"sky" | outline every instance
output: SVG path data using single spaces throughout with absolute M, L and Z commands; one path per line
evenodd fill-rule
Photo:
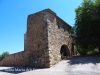
M 10 54 L 22 51 L 24 50 L 24 35 L 26 31 L 27 21 L 27 16 L 30 14 L 36 13 L 37 12 L 48 8 L 52 10 L 61 18 L 67 23 L 72 26 L 74 26 L 75 20 L 74 21 L 75 17 L 75 9 L 81 4 L 83 0 L 0 0 L 0 54 L 2 54 L 4 52 L 8 51 Z

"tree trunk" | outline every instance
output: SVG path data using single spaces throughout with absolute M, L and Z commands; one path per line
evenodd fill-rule
M 99 55 L 100 53 L 100 45 L 98 48 L 99 53 L 98 51 Z

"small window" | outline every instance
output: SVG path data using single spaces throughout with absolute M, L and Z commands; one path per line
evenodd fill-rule
M 40 45 L 38 45 L 38 47 L 39 49 Z

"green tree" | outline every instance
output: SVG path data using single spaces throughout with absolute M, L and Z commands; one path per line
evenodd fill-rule
M 75 23 L 75 41 L 77 45 L 78 48 L 83 50 L 84 51 L 92 50 L 96 48 L 97 48 L 99 49 L 99 53 L 100 53 L 100 0 L 83 0 L 82 4 L 75 10 L 76 14 Z
M 0 56 L 0 61 L 5 57 L 9 55 L 9 52 L 3 52 Z

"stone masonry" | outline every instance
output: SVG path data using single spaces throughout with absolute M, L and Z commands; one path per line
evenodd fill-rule
M 63 56 L 69 57 L 73 55 L 75 55 L 76 50 L 75 52 L 72 39 L 70 36 L 71 32 L 70 34 L 71 26 L 69 25 L 56 15 L 57 14 L 53 12 L 53 11 L 49 9 L 44 9 L 46 10 L 43 10 L 39 12 L 32 14 L 31 13 L 28 17 L 27 24 L 27 30 L 25 34 L 24 35 L 24 51 L 18 53 L 12 54 L 4 58 L 0 63 L 1 66 L 24 66 L 41 67 L 50 67 L 55 64 L 59 62 L 61 60 L 61 56 L 63 53 Z

